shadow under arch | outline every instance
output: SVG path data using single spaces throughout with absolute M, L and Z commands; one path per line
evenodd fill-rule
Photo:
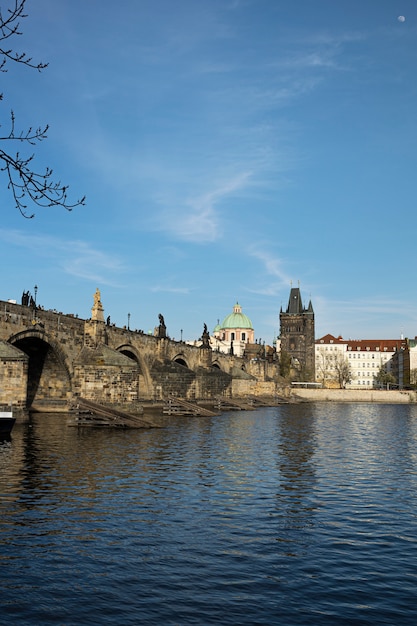
M 183 354 L 179 354 L 173 358 L 172 361 L 189 369 L 189 366 L 186 360 L 185 359 Z
M 132 360 L 134 360 L 139 366 L 140 364 L 140 358 L 138 352 L 134 349 L 132 345 L 128 344 L 117 347 L 117 351 L 126 356 Z
M 61 347 L 42 330 L 35 328 L 20 332 L 9 338 L 8 342 L 12 345 L 26 354 L 29 358 L 26 403 L 28 409 L 34 408 L 34 402 L 47 411 L 66 406 L 72 397 L 72 370 L 69 366 L 69 359 Z
M 117 347 L 116 350 L 125 356 L 136 362 L 139 366 L 146 388 L 147 393 L 151 393 L 153 387 L 152 380 L 150 373 L 149 368 L 145 360 L 139 351 L 135 348 L 129 343 L 127 344 L 123 344 Z

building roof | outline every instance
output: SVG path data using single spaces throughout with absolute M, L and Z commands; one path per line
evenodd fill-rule
M 220 327 L 219 319 L 216 325 L 213 330 L 213 333 L 219 332 L 221 329 L 221 325 Z
M 365 351 L 395 352 L 401 350 L 401 348 L 405 347 L 405 341 L 402 339 L 392 339 L 372 340 L 366 339 L 368 340 L 349 340 L 346 342 L 348 346 L 348 350 Z
M 406 340 L 402 339 L 381 339 L 345 340 L 340 336 L 336 338 L 332 334 L 328 334 L 317 340 L 314 342 L 319 345 L 322 344 L 342 344 L 346 345 L 348 350 L 357 351 L 370 351 L 391 352 L 395 352 L 406 346 Z
M 286 314 L 293 315 L 299 315 L 309 313 L 307 314 L 313 315 L 314 313 L 311 301 L 310 299 L 307 309 L 303 308 L 300 288 L 298 287 L 296 288 L 291 288 Z M 282 306 L 281 308 L 281 314 L 282 312 Z
M 302 302 L 300 290 L 299 288 L 291 288 L 288 305 L 286 313 L 296 315 L 301 314 L 303 310 Z
M 343 340 L 342 336 L 338 336 L 337 338 L 330 334 L 326 334 L 326 335 L 320 338 L 315 341 L 316 344 L 347 344 L 348 342 L 347 340 Z
M 249 329 L 253 330 L 252 322 L 248 316 L 242 313 L 242 309 L 238 302 L 236 303 L 233 309 L 233 312 L 224 319 L 220 329 Z

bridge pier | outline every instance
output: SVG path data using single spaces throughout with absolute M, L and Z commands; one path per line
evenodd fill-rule
M 0 341 L 0 404 L 11 406 L 19 411 L 25 411 L 27 404 L 28 376 L 29 357 L 21 351 L 5 341 Z

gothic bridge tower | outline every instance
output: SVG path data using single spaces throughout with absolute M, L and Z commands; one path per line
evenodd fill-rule
M 280 330 L 281 352 L 286 352 L 291 358 L 291 365 L 293 370 L 296 370 L 298 377 L 305 381 L 315 381 L 315 326 L 314 313 L 311 301 L 306 309 L 303 307 L 300 290 L 299 288 L 291 288 L 287 310 L 284 312 L 281 306 L 280 315 Z

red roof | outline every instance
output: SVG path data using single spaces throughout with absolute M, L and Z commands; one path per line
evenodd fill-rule
M 349 348 L 353 350 L 366 351 L 366 350 L 373 351 L 383 351 L 394 352 L 399 350 L 403 347 L 405 347 L 406 343 L 403 339 L 391 339 L 371 340 L 349 340 L 347 343 Z
M 336 338 L 332 334 L 328 334 L 316 340 L 315 344 L 343 344 L 347 345 L 348 349 L 362 351 L 377 351 L 394 352 L 406 347 L 406 340 L 402 339 L 376 339 L 350 340 L 345 340 L 340 336 Z
M 336 344 L 334 343 L 344 344 L 349 343 L 340 336 L 338 337 L 337 338 L 330 334 L 327 334 L 321 338 L 316 340 L 315 344 Z

